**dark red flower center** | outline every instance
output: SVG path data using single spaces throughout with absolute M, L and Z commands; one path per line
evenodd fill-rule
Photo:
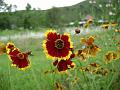
M 55 42 L 55 47 L 58 49 L 62 49 L 64 46 L 64 41 L 60 39 L 57 39 Z
M 24 59 L 24 55 L 22 53 L 18 53 L 17 56 L 19 59 Z

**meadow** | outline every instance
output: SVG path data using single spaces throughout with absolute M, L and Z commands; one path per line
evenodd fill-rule
M 31 62 L 30 68 L 27 69 L 22 71 L 15 67 L 11 67 L 11 62 L 6 54 L 1 55 L 0 58 L 0 90 L 120 90 L 120 86 L 119 88 L 120 83 L 119 78 L 120 80 L 120 69 L 119 71 L 120 65 L 120 58 L 116 59 L 118 60 L 113 60 L 112 62 L 107 64 L 104 62 L 104 58 L 105 54 L 109 51 L 117 51 L 119 46 L 118 42 L 120 42 L 120 33 L 116 32 L 115 31 L 115 30 L 108 29 L 110 30 L 102 30 L 102 28 L 100 32 L 90 33 L 85 34 L 87 35 L 81 34 L 77 35 L 75 34 L 71 35 L 72 42 L 74 43 L 75 49 L 76 50 L 77 50 L 82 47 L 81 43 L 80 42 L 80 38 L 84 37 L 86 38 L 92 35 L 93 36 L 95 37 L 95 44 L 97 44 L 100 48 L 102 50 L 98 53 L 96 57 L 91 57 L 85 61 L 81 61 L 78 57 L 73 59 L 73 60 L 76 65 L 75 69 L 70 69 L 66 72 L 68 73 L 63 73 L 55 72 L 56 68 L 52 64 L 53 61 L 45 56 L 42 45 L 44 37 L 42 38 L 31 38 L 33 37 L 28 38 L 24 38 L 14 39 L 15 40 L 10 39 L 6 41 L 1 41 L 5 43 L 8 42 L 13 42 L 17 48 L 18 47 L 22 52 L 24 52 L 31 49 L 33 56 L 30 56 L 29 58 Z M 100 68 L 101 67 L 108 70 L 107 74 L 98 74 L 90 73 L 86 71 L 81 71 L 79 68 L 84 67 L 93 62 L 100 64 Z M 18 33 L 13 30 L 14 31 L 2 31 L 1 36 L 13 34 Z M 21 33 L 25 33 L 25 31 L 21 31 Z

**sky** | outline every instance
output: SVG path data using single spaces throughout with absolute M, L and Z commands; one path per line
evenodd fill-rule
M 82 1 L 85 1 L 83 0 L 3 0 L 8 4 L 17 5 L 17 10 L 24 10 L 28 2 L 32 7 L 32 8 L 36 8 L 36 9 L 40 8 L 41 10 L 45 10 L 50 8 L 54 6 L 57 7 L 70 6 L 78 3 Z

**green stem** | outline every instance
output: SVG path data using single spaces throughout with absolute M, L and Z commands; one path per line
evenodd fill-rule
M 82 72 L 84 78 L 88 88 L 89 88 L 89 86 L 87 82 L 87 79 L 89 83 L 89 81 L 84 72 Z M 81 66 L 82 66 L 81 62 L 79 61 Z
M 112 73 L 112 77 L 108 85 L 105 90 L 109 90 L 110 87 L 115 77 L 114 73 L 113 75 Z M 112 62 L 112 72 L 114 70 L 114 66 Z

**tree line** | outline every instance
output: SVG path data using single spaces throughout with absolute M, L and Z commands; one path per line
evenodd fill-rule
M 113 20 L 117 22 L 120 21 L 120 8 L 118 0 L 111 0 L 111 2 L 109 2 L 106 0 L 95 0 L 97 2 L 95 3 L 91 3 L 89 2 L 94 0 L 88 0 L 87 0 L 75 5 L 68 7 L 63 7 L 59 8 L 55 7 L 52 8 L 47 10 L 43 10 L 32 8 L 33 7 L 29 4 L 28 3 L 25 9 L 26 10 L 17 11 L 17 6 L 15 5 L 10 5 L 6 4 L 3 0 L 0 0 L 0 29 L 13 29 L 23 27 L 21 28 L 29 29 L 33 29 L 37 27 L 54 27 L 56 28 L 65 26 L 70 22 L 77 22 L 82 20 L 88 15 L 90 15 L 94 17 L 94 19 L 98 20 L 101 19 L 106 19 Z M 115 15 L 109 15 L 109 14 L 111 12 Z M 106 6 L 111 4 L 111 6 L 107 7 Z

